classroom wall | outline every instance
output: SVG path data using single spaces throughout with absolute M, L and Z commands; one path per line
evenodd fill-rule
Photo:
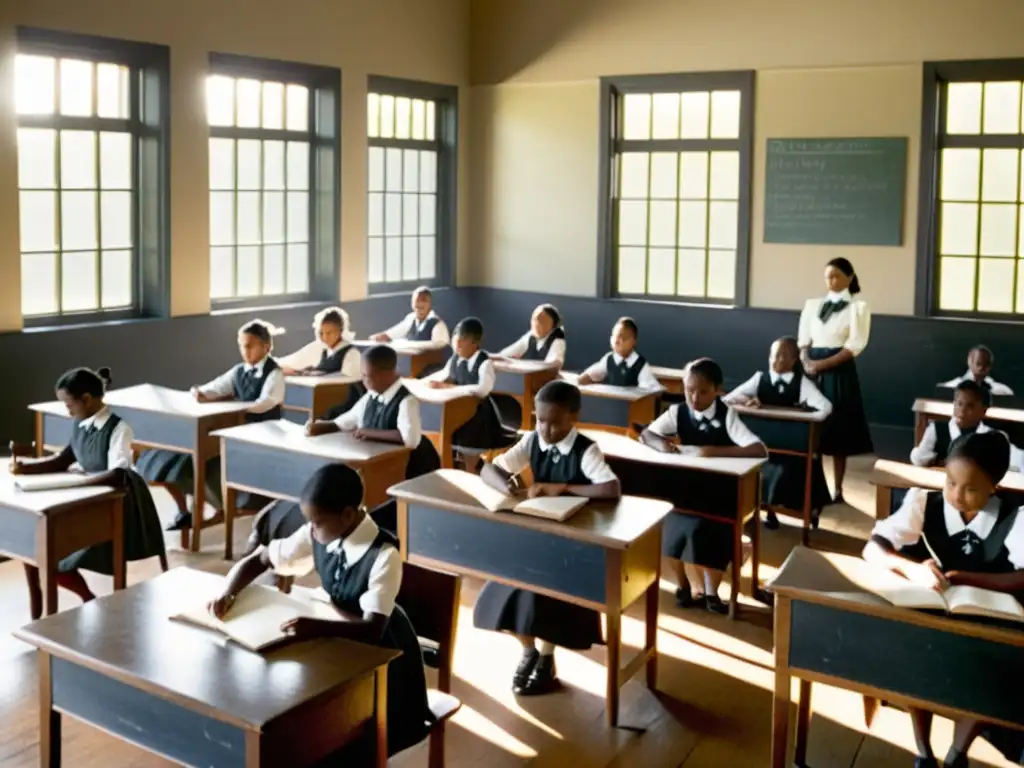
M 469 0 L 335 0 L 289 4 L 271 0 L 6 0 L 0 4 L 0 170 L 0 302 L 0 331 L 21 328 L 15 121 L 10 90 L 16 24 L 168 45 L 171 50 L 171 307 L 174 317 L 209 313 L 208 151 L 203 84 L 210 51 L 338 67 L 342 70 L 342 99 L 340 293 L 346 301 L 365 297 L 366 179 L 366 77 L 373 74 L 462 86 L 469 83 L 468 38 Z M 462 110 L 459 200 L 460 251 L 468 240 L 468 186 L 465 157 L 469 146 L 468 109 Z

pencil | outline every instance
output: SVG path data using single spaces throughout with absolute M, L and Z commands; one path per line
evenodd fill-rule
M 921 538 L 932 559 L 935 563 L 940 569 L 944 567 L 940 559 L 935 552 L 928 541 L 926 536 L 922 533 Z

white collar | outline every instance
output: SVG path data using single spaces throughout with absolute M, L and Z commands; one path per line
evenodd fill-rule
M 776 384 L 781 379 L 784 383 L 788 384 L 792 382 L 795 373 L 791 371 L 785 373 L 779 374 L 769 370 L 769 377 L 772 384 Z
M 835 292 L 829 291 L 825 299 L 826 302 L 836 302 L 841 301 L 852 302 L 852 295 L 848 289 L 845 289 L 840 292 Z
M 460 356 L 456 356 L 457 363 L 461 362 L 465 362 L 468 368 L 472 369 L 476 360 L 480 356 L 481 349 L 477 348 L 479 349 L 469 358 L 463 358 Z
M 248 363 L 243 363 L 243 367 L 246 372 L 253 371 L 259 376 L 262 376 L 263 370 L 268 359 L 269 359 L 269 355 L 253 365 L 249 365 Z
M 346 344 L 346 341 L 343 336 L 334 347 L 329 347 L 321 342 L 321 344 L 326 351 L 327 351 L 329 355 L 333 355 L 343 348 Z
M 79 422 L 79 428 L 85 428 L 94 427 L 98 430 L 103 428 L 112 415 L 112 411 L 105 405 L 92 416 Z
M 365 515 L 359 525 L 344 539 L 336 539 L 328 544 L 326 548 L 329 553 L 334 554 L 340 548 L 344 553 L 347 567 L 351 567 L 365 555 L 376 538 L 379 529 L 369 515 Z
M 628 366 L 632 367 L 635 364 L 639 357 L 638 353 L 634 349 L 627 358 L 623 358 L 614 352 L 611 353 L 613 360 L 617 365 L 621 365 L 624 363 Z
M 543 346 L 544 344 L 554 331 L 554 328 L 548 334 L 541 338 L 533 337 L 537 346 Z M 532 331 L 527 333 L 527 337 L 532 337 Z
M 538 445 L 541 450 L 546 452 L 553 447 L 557 449 L 562 455 L 568 455 L 572 449 L 578 435 L 577 429 L 574 426 L 567 435 L 560 441 L 552 446 L 545 441 L 539 433 L 535 433 Z
M 411 320 L 415 323 L 417 328 L 421 328 L 426 322 L 437 317 L 437 316 L 432 308 L 427 316 L 421 321 L 417 319 L 415 311 L 411 312 Z
M 712 421 L 716 415 L 717 399 L 709 408 L 704 411 L 697 412 L 695 411 L 691 411 L 696 418 L 700 418 L 708 421 Z
M 388 404 L 396 395 L 403 385 L 401 378 L 399 378 L 387 389 L 381 393 L 376 393 L 371 390 L 367 393 L 369 397 L 377 400 L 383 404 Z
M 983 540 L 990 534 L 997 521 L 1001 503 L 999 498 L 993 495 L 986 504 L 969 523 L 965 524 L 959 511 L 943 499 L 944 511 L 944 518 L 947 531 L 950 536 L 958 534 L 965 530 L 969 530 Z

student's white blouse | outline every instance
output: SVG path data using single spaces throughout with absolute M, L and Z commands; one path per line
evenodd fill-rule
M 866 348 L 869 339 L 871 319 L 870 308 L 865 301 L 853 298 L 848 290 L 837 294 L 830 294 L 823 298 L 808 299 L 800 316 L 798 332 L 798 343 L 799 347 L 846 348 L 856 357 Z M 844 300 L 850 303 L 844 309 L 831 315 L 824 324 L 819 318 L 819 312 L 823 303 L 830 300 Z
M 398 421 L 397 428 L 406 447 L 415 448 L 419 445 L 422 434 L 419 400 L 408 393 L 398 406 Z M 351 408 L 336 419 L 334 423 L 341 431 L 353 431 L 361 426 L 364 413 L 371 399 L 378 399 L 385 407 L 395 397 L 402 385 L 402 381 L 398 380 L 384 392 L 379 394 L 368 390 Z
M 382 332 L 393 340 L 406 339 L 410 336 L 414 322 L 418 330 L 422 330 L 426 322 L 434 318 L 438 319 L 431 332 L 431 342 L 440 346 L 447 346 L 450 342 L 450 334 L 446 325 L 432 309 L 425 319 L 421 322 L 417 322 L 415 312 L 411 312 L 397 324 Z
M 832 404 L 808 377 L 804 376 L 801 380 L 799 399 L 799 404 L 819 412 L 827 416 L 832 410 Z M 740 401 L 747 398 L 756 398 L 763 373 L 759 370 L 749 379 L 726 395 L 721 399 L 728 405 L 736 404 Z M 775 387 L 780 381 L 785 385 L 789 385 L 795 373 L 791 372 L 780 374 L 769 372 L 771 384 Z
M 496 379 L 496 373 L 491 359 L 486 359 L 480 365 L 478 373 L 478 383 L 474 385 L 457 386 L 456 389 L 464 390 L 466 395 L 471 395 L 481 398 L 489 397 L 494 387 Z M 426 377 L 425 381 L 446 381 L 453 376 L 454 368 L 463 360 L 457 354 L 453 354 L 449 359 L 443 369 Z M 466 361 L 468 367 L 471 371 L 475 366 L 480 353 L 479 349 L 473 356 Z
M 520 358 L 527 353 L 531 332 L 527 332 L 514 342 L 500 351 L 499 356 L 511 358 Z M 552 341 L 545 358 L 544 362 L 564 365 L 566 350 L 566 343 L 564 339 L 558 338 Z M 543 347 L 550 335 L 536 341 L 537 347 Z
M 559 443 L 552 445 L 545 442 L 536 431 L 527 433 L 513 446 L 494 460 L 494 465 L 510 474 L 519 474 L 530 466 L 530 459 L 533 443 L 537 442 L 541 451 L 545 453 L 554 450 L 564 457 L 569 455 L 579 435 L 574 427 Z M 593 442 L 582 455 L 580 470 L 591 483 L 598 484 L 615 481 L 617 477 L 607 463 L 598 445 Z
M 284 401 L 285 387 L 285 377 L 281 368 L 276 368 L 268 374 L 264 380 L 259 398 L 249 406 L 248 411 L 254 414 L 265 413 L 280 405 Z M 235 366 L 213 380 L 199 387 L 200 393 L 209 396 L 227 397 L 234 394 L 234 388 Z M 268 358 L 265 358 L 255 365 L 243 364 L 244 369 L 254 371 L 257 377 L 262 377 L 264 365 Z
M 937 457 L 937 436 L 935 422 L 930 422 L 927 426 L 920 443 L 911 450 L 910 457 L 910 462 L 917 466 L 928 467 Z M 1024 471 L 1024 453 L 1010 442 L 1010 462 L 1009 471 L 1020 472 Z M 960 437 L 961 431 L 955 421 L 949 420 L 948 424 L 949 434 L 951 443 Z M 976 430 L 978 434 L 994 431 L 991 427 L 982 422 L 978 426 Z
M 744 424 L 735 410 L 728 406 L 724 426 L 731 441 L 740 448 L 762 443 L 761 439 Z M 680 408 L 689 409 L 687 405 L 675 404 L 665 411 L 653 422 L 649 426 L 650 431 L 662 437 L 672 437 L 677 436 L 677 421 Z M 714 404 L 705 411 L 694 414 L 696 418 L 713 422 L 717 410 Z
M 990 375 L 985 378 L 985 385 L 989 388 L 990 394 L 998 396 L 1013 396 L 1014 392 L 1010 387 L 994 380 Z M 964 375 L 939 384 L 938 386 L 946 387 L 955 389 L 961 382 L 974 379 L 969 370 Z
M 595 383 L 602 383 L 607 376 L 607 367 L 609 357 L 613 360 L 616 366 L 621 366 L 624 362 L 627 367 L 632 368 L 639 358 L 639 354 L 634 350 L 627 358 L 623 358 L 614 352 L 610 352 L 605 355 L 597 362 L 588 367 L 584 372 Z M 653 391 L 661 390 L 662 386 L 655 376 L 649 363 L 645 362 L 638 374 L 637 388 Z
M 314 340 L 289 355 L 277 358 L 278 364 L 283 367 L 299 371 L 317 367 L 321 361 L 322 353 L 327 350 L 328 355 L 332 355 L 351 342 L 344 339 L 330 349 L 318 340 Z M 341 365 L 340 374 L 347 377 L 359 378 L 361 374 L 361 353 L 359 348 L 352 346 L 346 353 Z

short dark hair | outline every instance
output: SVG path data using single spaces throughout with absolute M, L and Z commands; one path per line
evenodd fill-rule
M 1006 474 L 1010 464 L 1010 444 L 1006 434 L 994 430 L 986 432 L 975 432 L 960 436 L 953 442 L 947 459 L 947 463 L 955 459 L 964 459 L 972 462 L 990 479 L 993 485 L 998 485 Z
M 425 296 L 432 300 L 432 291 L 428 286 L 422 285 L 417 287 L 413 290 L 412 295 L 414 299 L 420 296 Z
M 455 328 L 453 335 L 468 338 L 476 343 L 482 341 L 484 333 L 483 325 L 481 320 L 475 317 L 467 317 L 459 321 Z
M 382 344 L 371 346 L 364 350 L 361 358 L 376 370 L 385 371 L 392 371 L 397 368 L 398 360 L 398 356 L 395 350 L 391 346 Z
M 273 338 L 284 333 L 284 329 L 275 326 L 261 319 L 255 319 L 243 325 L 239 330 L 239 334 L 251 335 L 257 338 L 261 341 L 267 344 L 273 345 Z
M 722 386 L 724 382 L 724 374 L 719 364 L 709 357 L 704 357 L 693 360 L 686 365 L 684 373 L 691 374 L 699 376 L 707 381 L 717 388 Z
M 313 506 L 323 512 L 330 514 L 340 514 L 350 508 L 357 508 L 362 504 L 364 487 L 359 473 L 346 465 L 338 463 L 324 465 L 316 470 L 303 487 L 300 498 L 301 504 Z
M 537 308 L 551 319 L 554 328 L 560 328 L 562 325 L 562 318 L 557 308 L 552 303 L 544 303 Z
M 638 327 L 634 319 L 624 315 L 617 320 L 616 325 L 619 325 L 631 332 L 635 339 L 638 339 Z
M 93 397 L 102 397 L 112 381 L 110 368 L 102 367 L 95 371 L 84 367 L 78 367 L 70 370 L 61 375 L 55 384 L 55 390 L 63 390 L 76 399 L 80 399 L 87 394 Z
M 542 386 L 535 396 L 535 402 L 561 407 L 573 414 L 579 413 L 581 409 L 581 394 L 579 388 L 567 381 L 556 379 L 549 382 Z
M 345 328 L 345 322 L 340 313 L 335 310 L 329 310 L 324 313 L 320 319 L 321 324 L 324 323 L 328 323 L 339 326 L 344 330 Z
M 954 390 L 954 399 L 956 392 L 969 392 L 979 399 L 985 407 L 991 406 L 991 395 L 988 389 L 971 379 L 965 379 L 957 384 Z
M 969 353 L 977 353 L 986 355 L 988 357 L 990 364 L 994 364 L 995 359 L 994 354 L 990 348 L 983 344 L 978 344 L 970 348 Z
M 799 347 L 798 340 L 792 336 L 787 335 L 779 337 L 774 341 L 780 345 L 790 348 L 793 352 L 795 356 L 799 357 Z

